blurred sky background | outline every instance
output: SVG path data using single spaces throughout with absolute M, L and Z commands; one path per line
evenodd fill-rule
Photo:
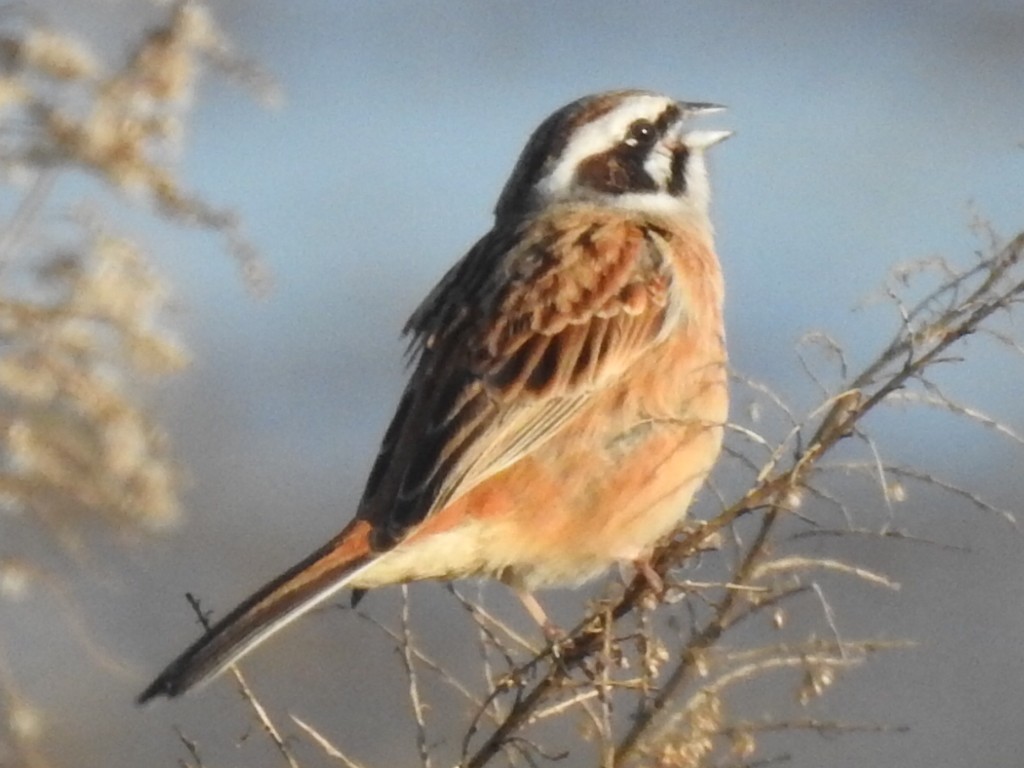
M 795 363 L 794 345 L 804 332 L 821 328 L 843 342 L 854 364 L 863 364 L 895 325 L 890 306 L 857 307 L 880 288 L 891 263 L 939 254 L 966 261 L 982 245 L 968 227 L 976 210 L 1008 236 L 1024 226 L 1024 7 L 1022 0 L 930 0 L 859 2 L 355 2 L 213 2 L 222 29 L 282 83 L 284 107 L 265 112 L 238 90 L 218 82 L 203 88 L 181 175 L 197 193 L 238 210 L 273 274 L 273 291 L 262 301 L 249 295 L 215 237 L 142 230 L 175 287 L 178 323 L 195 356 L 193 368 L 156 395 L 190 480 L 184 524 L 98 569 L 102 584 L 66 585 L 92 642 L 132 670 L 117 676 L 81 654 L 80 639 L 51 601 L 28 601 L 8 641 L 20 656 L 21 686 L 47 716 L 46 752 L 57 766 L 169 766 L 184 755 L 172 725 L 200 740 L 210 765 L 273 765 L 278 758 L 233 747 L 250 720 L 228 683 L 216 683 L 198 696 L 140 712 L 130 702 L 139 688 L 198 632 L 182 593 L 191 589 L 220 612 L 319 544 L 349 518 L 404 378 L 399 327 L 435 280 L 490 225 L 492 205 L 527 135 L 549 112 L 585 92 L 637 86 L 730 106 L 712 122 L 737 134 L 713 152 L 714 215 L 727 282 L 730 347 L 735 367 L 800 400 L 812 391 Z M 917 638 L 920 648 L 880 659 L 829 693 L 824 711 L 832 717 L 911 726 L 909 734 L 779 740 L 795 766 L 1020 766 L 1024 757 L 1024 568 L 1021 536 L 1000 521 L 948 503 L 919 511 L 917 531 L 970 552 L 878 543 L 855 554 L 904 584 L 900 593 L 869 592 L 843 607 L 839 621 L 851 633 Z M 306 619 L 246 663 L 253 683 L 280 706 L 316 724 L 373 766 L 416 765 L 398 662 L 381 636 L 346 614 Z M 872 421 L 888 454 L 949 475 L 1006 507 L 1020 509 L 1022 449 L 940 416 L 925 418 L 896 410 Z M 951 390 L 1024 429 L 1024 362 L 977 342 L 978 365 L 944 378 Z M 129 0 L 39 1 L 53 20 L 103 42 L 113 59 L 155 10 Z M 370 604 L 384 618 L 393 618 L 393 595 Z M 435 586 L 417 590 L 428 614 Z M 316 663 L 321 654 L 334 654 L 329 674 Z M 328 764 L 312 750 L 303 765 Z

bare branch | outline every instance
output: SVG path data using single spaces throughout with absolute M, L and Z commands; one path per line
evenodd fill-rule
M 315 729 L 298 717 L 294 715 L 290 715 L 291 719 L 317 743 L 323 750 L 325 754 L 336 759 L 346 768 L 365 768 L 362 764 L 357 762 L 346 755 Z
M 419 680 L 415 665 L 412 631 L 410 624 L 410 604 L 408 586 L 403 584 L 401 588 L 402 592 L 401 626 L 402 630 L 401 643 L 402 657 L 409 688 L 409 697 L 413 712 L 413 716 L 416 727 L 416 744 L 421 762 L 425 768 L 431 768 L 432 764 L 428 741 L 426 724 L 424 716 L 425 706 L 421 698 Z

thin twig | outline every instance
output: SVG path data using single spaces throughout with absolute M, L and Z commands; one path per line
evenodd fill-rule
M 337 747 L 310 725 L 305 722 L 296 715 L 290 715 L 291 719 L 304 731 L 324 750 L 325 754 L 338 760 L 347 768 L 365 768 L 362 764 L 354 760 L 346 755 Z
M 408 586 L 403 584 L 401 588 L 402 594 L 402 603 L 401 620 L 402 638 L 401 647 L 404 666 L 408 682 L 409 699 L 412 706 L 414 721 L 416 725 L 416 745 L 422 765 L 426 768 L 431 768 L 432 762 L 427 734 L 427 728 L 424 716 L 425 706 L 421 698 L 418 676 L 415 665 L 415 660 L 413 650 L 413 640 L 410 622 L 410 603 Z
M 253 692 L 237 664 L 230 664 L 228 668 L 235 680 L 240 694 L 254 712 L 262 728 L 290 768 L 299 768 L 298 764 L 265 708 Z M 207 614 L 202 610 L 199 600 L 190 593 L 186 593 L 186 598 L 204 629 L 209 633 L 210 623 Z

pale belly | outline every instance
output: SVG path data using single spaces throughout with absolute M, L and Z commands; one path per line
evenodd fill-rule
M 486 575 L 529 590 L 544 586 L 577 584 L 597 576 L 617 561 L 637 560 L 684 519 L 687 509 L 718 456 L 727 409 L 724 371 L 691 378 L 686 392 L 675 393 L 670 404 L 637 403 L 619 395 L 617 403 L 599 403 L 564 426 L 559 435 L 513 465 L 491 477 L 427 520 L 415 533 L 368 568 L 353 586 L 371 587 L 398 581 Z M 650 411 L 682 413 L 678 416 L 651 415 Z

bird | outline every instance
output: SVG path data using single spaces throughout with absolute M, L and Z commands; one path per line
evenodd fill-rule
M 723 277 L 713 241 L 706 150 L 732 135 L 731 131 L 694 128 L 692 118 L 725 109 L 712 103 L 682 101 L 647 90 L 618 90 L 583 96 L 552 113 L 532 132 L 496 202 L 493 226 L 441 279 L 407 321 L 410 377 L 385 434 L 353 519 L 326 544 L 249 596 L 169 664 L 137 698 L 139 704 L 160 696 L 175 697 L 206 682 L 275 632 L 347 587 L 358 600 L 368 589 L 426 579 L 493 578 L 513 587 L 537 621 L 547 621 L 533 591 L 544 587 L 581 585 L 618 563 L 642 563 L 655 544 L 678 526 L 719 455 L 728 409 Z

